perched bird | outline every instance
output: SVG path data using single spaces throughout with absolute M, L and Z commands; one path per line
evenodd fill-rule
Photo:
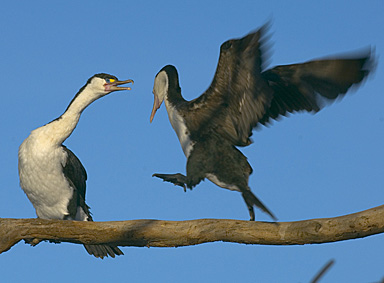
M 75 128 L 84 109 L 94 101 L 114 91 L 130 90 L 130 87 L 122 87 L 118 85 L 134 82 L 132 80 L 120 81 L 114 76 L 102 73 L 92 76 L 79 91 L 61 116 L 49 123 L 32 131 L 30 135 L 25 139 L 19 148 L 18 157 L 18 164 L 20 185 L 33 205 L 39 218 L 46 219 L 57 219 L 87 221 L 93 221 L 91 215 L 89 207 L 85 201 L 87 173 L 79 159 L 63 143 L 71 134 Z M 84 245 L 88 253 L 96 257 L 101 258 L 108 256 L 123 255 L 123 253 L 118 247 L 109 245 Z
M 267 24 L 258 30 L 242 38 L 229 40 L 221 45 L 218 65 L 211 85 L 201 96 L 189 102 L 182 98 L 177 69 L 171 65 L 164 66 L 156 75 L 153 88 L 154 103 L 150 119 L 152 121 L 156 112 L 164 100 L 170 122 L 177 135 L 184 153 L 187 158 L 186 174 L 157 174 L 152 175 L 177 185 L 191 189 L 205 178 L 222 188 L 241 192 L 249 211 L 250 220 L 255 220 L 254 206 L 258 207 L 276 220 L 274 215 L 251 191 L 248 182 L 252 169 L 246 157 L 236 148 L 251 145 L 252 129 L 260 125 L 267 125 L 271 119 L 276 119 L 281 115 L 300 111 L 317 112 L 324 106 L 324 102 L 332 101 L 346 93 L 352 85 L 360 83 L 370 71 L 370 50 L 341 58 L 323 59 L 297 64 L 278 66 L 268 70 L 264 70 Z

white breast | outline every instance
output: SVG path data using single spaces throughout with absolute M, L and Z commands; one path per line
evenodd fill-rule
M 66 153 L 61 146 L 53 147 L 51 143 L 43 138 L 36 138 L 40 135 L 33 131 L 30 136 L 22 143 L 19 149 L 19 167 L 20 185 L 35 208 L 38 217 L 46 219 L 61 219 L 68 214 L 67 205 L 71 197 L 72 199 L 73 190 L 69 185 L 63 173 L 63 166 L 66 160 Z
M 169 119 L 171 124 L 177 135 L 182 148 L 185 155 L 188 158 L 194 145 L 194 141 L 193 143 L 190 138 L 189 132 L 185 124 L 185 122 L 183 118 L 174 107 L 172 107 L 166 100 L 165 102 Z

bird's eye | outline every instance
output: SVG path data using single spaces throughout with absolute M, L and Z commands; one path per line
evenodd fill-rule
M 116 80 L 112 79 L 106 79 L 106 82 L 108 83 L 112 83 Z

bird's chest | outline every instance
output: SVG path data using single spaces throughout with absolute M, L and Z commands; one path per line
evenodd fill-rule
M 177 110 L 176 108 L 168 104 L 166 104 L 169 119 L 172 126 L 177 135 L 182 148 L 185 155 L 188 158 L 193 147 L 195 143 L 191 140 L 190 135 L 190 133 L 187 127 L 184 119 Z
M 67 212 L 67 204 L 73 193 L 73 189 L 69 185 L 63 173 L 63 165 L 65 164 L 66 154 L 61 147 L 52 147 L 42 141 L 28 139 L 23 142 L 19 149 L 19 169 L 20 185 L 34 206 L 39 217 L 44 218 L 56 218 L 61 219 Z

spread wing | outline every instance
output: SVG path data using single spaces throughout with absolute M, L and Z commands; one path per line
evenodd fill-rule
M 190 115 L 200 118 L 197 120 L 190 120 L 186 117 L 189 128 L 196 131 L 207 125 L 217 125 L 216 131 L 223 136 L 228 139 L 235 145 L 243 146 L 250 144 L 249 137 L 252 133 L 252 129 L 264 115 L 271 102 L 274 93 L 265 80 L 261 75 L 262 65 L 264 60 L 265 34 L 268 27 L 266 25 L 255 32 L 251 33 L 240 39 L 235 39 L 229 40 L 223 43 L 220 49 L 220 55 L 218 65 L 212 82 L 209 88 L 198 98 L 191 101 L 188 105 L 188 112 L 195 112 L 197 115 Z
M 370 50 L 341 58 L 316 60 L 298 64 L 279 66 L 263 72 L 263 63 L 266 58 L 265 48 L 267 24 L 255 32 L 249 34 L 243 38 L 230 40 L 222 44 L 220 51 L 220 56 L 216 72 L 210 87 L 198 98 L 187 103 L 188 111 L 195 112 L 194 119 L 184 117 L 191 131 L 203 132 L 205 126 L 209 129 L 214 128 L 217 133 L 231 141 L 234 146 L 245 146 L 251 144 L 250 137 L 255 126 L 267 124 L 271 119 L 275 119 L 290 112 L 302 111 L 317 112 L 324 106 L 325 102 L 334 100 L 346 93 L 351 86 L 359 83 L 367 76 L 372 65 Z
M 271 119 L 276 119 L 280 115 L 285 115 L 289 112 L 291 113 L 299 111 L 317 112 L 324 107 L 327 103 L 335 100 L 336 98 L 341 97 L 353 86 L 359 84 L 368 74 L 373 65 L 370 49 L 366 51 L 336 59 L 327 59 L 310 61 L 305 63 L 289 65 L 279 66 L 264 72 L 262 76 L 273 90 L 273 99 L 263 118 L 259 122 L 264 125 L 268 123 Z

